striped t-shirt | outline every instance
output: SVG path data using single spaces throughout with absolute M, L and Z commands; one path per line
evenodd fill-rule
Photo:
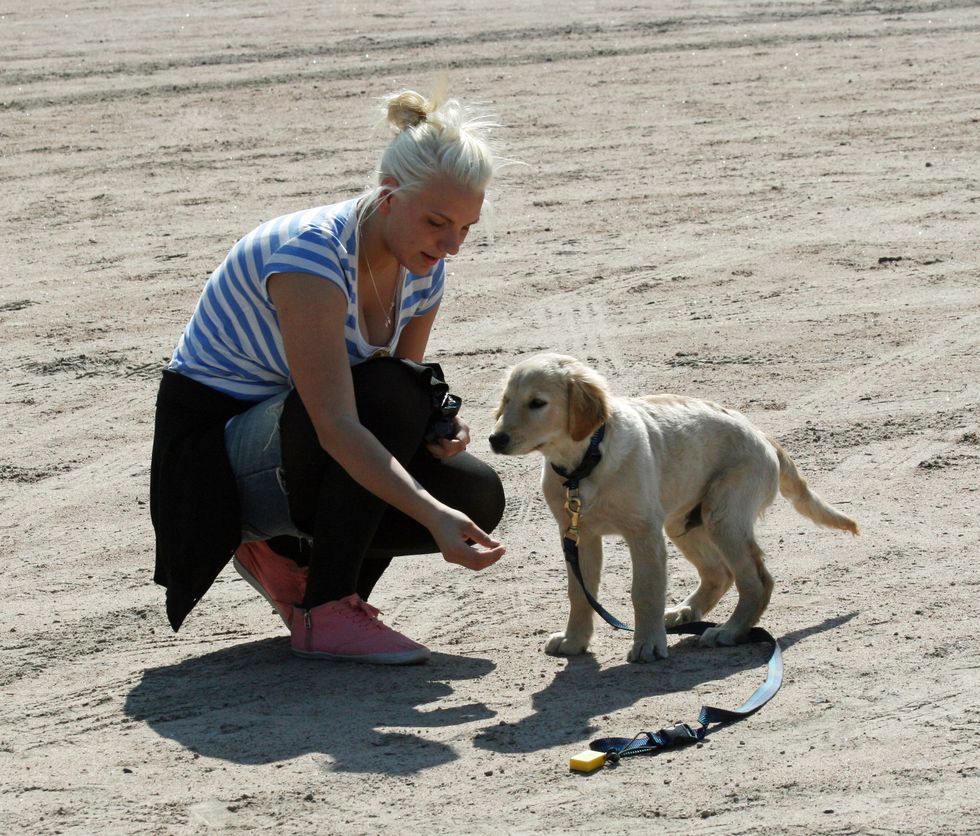
M 345 337 L 351 365 L 356 365 L 379 351 L 393 352 L 403 328 L 412 318 L 426 313 L 439 303 L 443 291 L 445 268 L 442 259 L 424 276 L 403 271 L 396 327 L 389 343 L 383 347 L 369 344 L 361 333 L 357 308 L 357 247 L 359 242 L 356 198 L 341 203 L 302 211 L 268 221 L 237 242 L 206 283 L 194 313 L 175 350 L 168 368 L 236 398 L 258 402 L 286 390 L 292 384 L 277 315 L 267 289 L 268 278 L 275 273 L 295 272 L 310 273 L 338 285 L 347 298 Z

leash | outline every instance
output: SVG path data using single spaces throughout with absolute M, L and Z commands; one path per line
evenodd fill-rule
M 755 713 L 774 697 L 782 684 L 783 666 L 781 649 L 777 640 L 764 629 L 756 627 L 751 629 L 747 642 L 769 642 L 774 646 L 767 665 L 767 678 L 743 704 L 735 709 L 725 709 L 712 706 L 701 706 L 696 727 L 686 723 L 680 723 L 654 731 L 640 732 L 631 738 L 613 737 L 592 740 L 589 749 L 570 759 L 570 766 L 573 771 L 590 772 L 606 764 L 616 764 L 624 757 L 645 754 L 655 754 L 665 749 L 704 741 L 713 723 L 717 727 L 744 719 Z M 578 490 L 580 481 L 589 476 L 601 459 L 600 444 L 604 436 L 605 426 L 601 425 L 591 437 L 589 446 L 580 464 L 570 472 L 552 463 L 553 470 L 565 479 L 566 497 L 564 507 L 569 516 L 569 524 L 562 538 L 563 553 L 588 602 L 594 611 L 615 629 L 633 632 L 631 628 L 609 613 L 589 592 L 582 576 L 579 558 L 579 527 L 582 505 Z M 701 635 L 714 624 L 705 621 L 667 627 L 668 634 Z
M 582 576 L 579 557 L 579 523 L 582 505 L 578 490 L 580 481 L 588 477 L 602 458 L 599 446 L 604 436 L 605 427 L 604 423 L 592 435 L 589 446 L 580 464 L 570 472 L 555 464 L 551 465 L 553 470 L 564 479 L 563 485 L 567 491 L 564 506 L 570 521 L 562 539 L 563 552 L 571 570 L 592 609 L 615 629 L 633 632 L 631 628 L 607 611 L 588 590 Z
M 570 767 L 573 771 L 590 772 L 606 764 L 616 764 L 624 757 L 648 754 L 656 754 L 665 749 L 701 742 L 712 731 L 723 726 L 749 717 L 771 700 L 779 690 L 783 680 L 783 664 L 781 648 L 778 642 L 768 631 L 757 627 L 750 631 L 747 642 L 769 642 L 774 647 L 767 664 L 767 678 L 742 705 L 734 710 L 705 705 L 701 707 L 696 727 L 686 723 L 680 723 L 654 731 L 640 732 L 631 738 L 611 737 L 592 740 L 588 749 L 570 759 Z M 668 633 L 691 635 L 700 635 L 714 624 L 706 622 L 695 622 L 667 628 Z

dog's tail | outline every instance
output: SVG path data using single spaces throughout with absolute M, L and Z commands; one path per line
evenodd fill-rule
M 797 512 L 821 526 L 848 531 L 853 535 L 859 535 L 859 529 L 856 522 L 827 503 L 815 493 L 810 490 L 805 480 L 800 474 L 794 462 L 778 442 L 770 438 L 769 440 L 774 446 L 779 462 L 779 489 L 781 494 L 792 503 Z

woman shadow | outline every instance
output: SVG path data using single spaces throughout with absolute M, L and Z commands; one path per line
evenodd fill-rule
M 457 756 L 450 747 L 412 732 L 389 731 L 400 728 L 435 728 L 486 720 L 494 713 L 481 702 L 442 708 L 437 704 L 454 693 L 449 681 L 484 677 L 496 667 L 489 660 L 434 653 L 426 665 L 393 668 L 347 664 L 313 664 L 284 654 L 282 639 L 266 639 L 232 646 L 171 665 L 147 669 L 125 700 L 124 713 L 200 755 L 243 764 L 260 764 L 281 761 L 312 753 L 325 755 L 323 766 L 332 770 L 364 773 L 409 774 L 454 760 Z

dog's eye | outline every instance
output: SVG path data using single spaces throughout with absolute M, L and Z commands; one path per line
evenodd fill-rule
M 535 398 L 530 401 L 528 405 L 530 409 L 535 410 L 541 409 L 547 405 L 546 401 L 536 398 Z

